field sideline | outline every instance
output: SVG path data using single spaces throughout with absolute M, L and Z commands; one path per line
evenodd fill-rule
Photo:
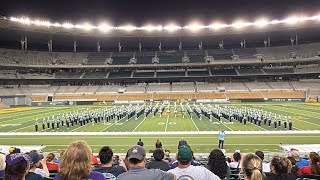
M 194 116 L 192 119 L 188 116 L 182 117 L 178 105 L 178 113 L 176 118 L 174 115 L 172 106 L 169 116 L 165 113 L 160 117 L 159 113 L 153 118 L 151 114 L 146 118 L 142 116 L 136 120 L 131 118 L 130 120 L 124 119 L 117 122 L 113 120 L 105 124 L 101 123 L 93 125 L 91 124 L 81 127 L 78 126 L 68 129 L 64 127 L 57 130 L 45 129 L 46 134 L 52 132 L 133 132 L 159 132 L 159 135 L 130 135 L 116 136 L 112 135 L 104 136 L 99 135 L 93 136 L 84 136 L 80 135 L 74 136 L 48 136 L 44 135 L 40 136 L 24 135 L 18 136 L 12 135 L 16 132 L 34 132 L 34 122 L 37 117 L 41 123 L 41 118 L 86 108 L 92 109 L 99 108 L 105 108 L 105 106 L 57 106 L 53 107 L 29 107 L 13 108 L 5 110 L 0 110 L 0 132 L 3 133 L 9 132 L 9 136 L 4 135 L 0 137 L 0 144 L 5 145 L 46 145 L 45 151 L 59 151 L 64 148 L 71 142 L 77 139 L 82 139 L 87 141 L 96 153 L 102 145 L 109 145 L 113 148 L 115 152 L 124 152 L 131 146 L 135 144 L 140 137 L 145 141 L 147 151 L 152 149 L 157 138 L 160 138 L 165 148 L 175 151 L 177 143 L 182 136 L 191 144 L 195 152 L 208 152 L 217 147 L 217 135 L 168 135 L 164 133 L 161 136 L 161 132 L 184 132 L 217 131 L 222 129 L 228 131 L 260 131 L 282 131 L 281 134 L 264 135 L 258 134 L 250 135 L 240 134 L 242 135 L 230 134 L 226 136 L 226 150 L 233 151 L 237 148 L 241 149 L 245 152 L 251 152 L 257 149 L 268 151 L 280 151 L 279 144 L 314 144 L 319 143 L 320 134 L 292 134 L 288 135 L 284 134 L 287 130 L 283 128 L 275 129 L 264 125 L 260 127 L 250 123 L 245 126 L 237 122 L 229 122 L 224 119 L 222 123 L 214 119 L 211 123 L 208 119 L 203 117 L 201 120 Z M 240 103 L 236 104 L 225 104 L 228 106 L 241 106 L 258 108 L 275 113 L 292 117 L 293 123 L 294 131 L 320 130 L 320 104 L 294 103 Z

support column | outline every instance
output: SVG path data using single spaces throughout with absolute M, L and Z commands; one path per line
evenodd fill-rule
M 76 40 L 74 40 L 73 47 L 73 52 L 76 53 L 77 51 L 77 44 Z
M 182 51 L 182 42 L 180 42 L 178 46 L 179 50 Z
M 28 40 L 26 35 L 25 34 L 24 41 L 24 50 L 27 51 L 28 49 Z
M 118 49 L 120 53 L 122 49 L 122 47 L 120 41 L 118 44 Z
M 100 43 L 101 42 L 97 41 L 97 52 L 100 53 L 101 49 Z
M 162 45 L 160 41 L 158 48 L 160 52 L 162 49 Z
M 143 51 L 142 50 L 142 44 L 140 42 L 138 46 L 139 46 L 139 52 Z
M 268 40 L 268 47 L 271 47 L 271 39 L 269 35 Z
M 203 45 L 202 41 L 201 41 L 198 46 L 200 51 L 201 50 L 203 49 Z
M 295 38 L 296 40 L 296 45 L 300 44 L 298 42 L 298 35 L 297 33 Z

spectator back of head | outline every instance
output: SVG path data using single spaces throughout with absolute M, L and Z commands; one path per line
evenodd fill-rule
M 177 160 L 178 160 L 180 164 L 185 165 L 189 164 L 191 162 L 192 158 L 192 152 L 190 147 L 188 146 L 180 146 L 178 150 Z
M 162 149 L 158 148 L 159 149 L 154 150 L 153 155 L 154 159 L 157 161 L 161 161 L 164 157 L 164 151 Z

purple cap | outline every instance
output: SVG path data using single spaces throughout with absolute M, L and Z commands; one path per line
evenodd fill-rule
M 6 156 L 6 162 L 7 166 L 13 166 L 21 161 L 23 161 L 24 164 L 26 169 L 28 167 L 30 166 L 30 159 L 29 155 L 20 153 L 13 153 L 15 154 L 10 154 Z

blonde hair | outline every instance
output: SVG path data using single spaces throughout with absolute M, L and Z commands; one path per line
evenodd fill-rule
M 6 165 L 5 158 L 6 160 L 6 156 L 4 154 L 0 154 L 0 171 L 5 170 Z
M 85 179 L 90 175 L 91 171 L 91 165 L 92 151 L 91 149 L 86 142 L 82 141 L 76 141 L 72 143 L 71 143 L 67 149 L 65 151 L 62 157 L 61 158 L 60 169 L 58 175 L 64 179 L 75 179 L 73 180 L 80 179 Z
M 263 180 L 262 167 L 262 161 L 259 157 L 254 154 L 247 154 L 244 158 L 242 164 L 242 168 L 245 175 L 246 176 L 251 180 Z

